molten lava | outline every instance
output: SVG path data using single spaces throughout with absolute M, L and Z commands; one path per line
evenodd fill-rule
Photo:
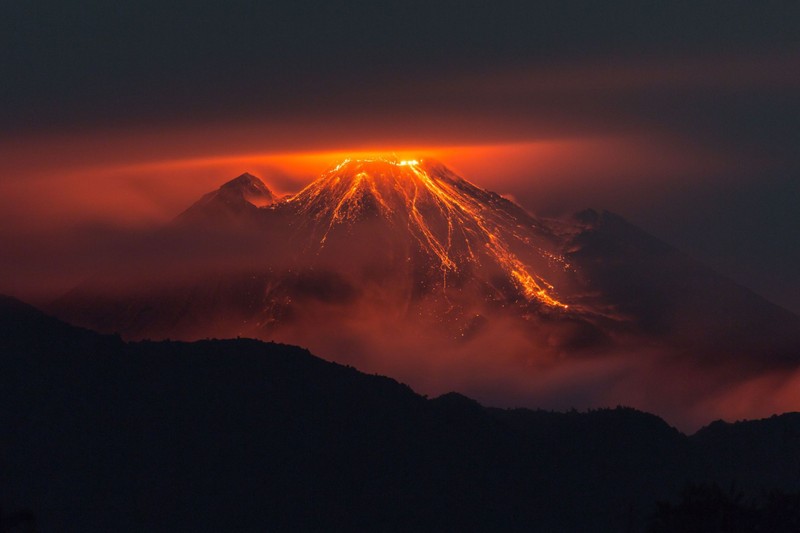
M 467 266 L 479 268 L 487 263 L 499 267 L 527 300 L 536 301 L 554 308 L 568 308 L 555 295 L 555 287 L 515 253 L 515 249 L 524 248 L 538 256 L 538 260 L 567 270 L 570 266 L 560 254 L 549 249 L 541 236 L 536 235 L 539 225 L 518 207 L 497 195 L 481 189 L 453 173 L 441 164 L 431 161 L 375 159 L 344 160 L 289 200 L 305 216 L 320 226 L 318 242 L 324 248 L 332 231 L 358 223 L 365 218 L 380 217 L 396 228 L 405 228 L 415 240 L 417 245 L 435 260 L 441 273 L 442 288 L 447 288 L 449 276 L 457 275 Z
M 798 365 L 800 320 L 714 273 L 613 214 L 588 210 L 562 220 L 537 218 L 509 200 L 466 181 L 434 160 L 354 159 L 342 161 L 294 196 L 278 198 L 256 176 L 244 175 L 212 191 L 107 272 L 76 288 L 54 305 L 54 312 L 72 323 L 134 339 L 230 337 L 245 336 L 305 346 L 327 358 L 401 380 L 429 395 L 458 389 L 492 404 L 556 407 L 626 403 L 687 419 L 690 409 L 709 417 L 706 407 L 720 400 L 715 391 L 763 371 L 772 376 Z

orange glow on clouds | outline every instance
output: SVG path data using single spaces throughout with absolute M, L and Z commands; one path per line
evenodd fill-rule
M 503 141 L 476 143 L 377 143 L 369 145 L 344 138 L 336 149 L 330 135 L 310 139 L 303 150 L 298 136 L 279 142 L 269 135 L 260 137 L 252 130 L 197 131 L 193 136 L 134 132 L 14 139 L 0 146 L 0 244 L 6 252 L 0 264 L 0 278 L 7 280 L 0 290 L 28 298 L 62 292 L 83 277 L 101 259 L 114 231 L 137 231 L 167 223 L 207 192 L 245 171 L 260 177 L 278 195 L 295 193 L 345 158 L 395 157 L 399 159 L 436 159 L 475 184 L 508 197 L 537 214 L 551 216 L 596 206 L 626 213 L 625 201 L 641 202 L 720 169 L 731 170 L 731 165 L 714 154 L 686 148 L 666 139 L 639 137 L 605 136 Z M 60 268 L 47 270 L 52 257 L 59 257 Z M 275 146 L 268 150 L 249 149 L 257 145 Z
M 93 158 L 97 141 L 85 142 L 15 145 L 22 150 L 15 155 L 8 146 L 0 147 L 4 178 L 0 183 L 0 244 L 5 252 L 0 260 L 0 291 L 37 303 L 47 302 L 70 289 L 96 270 L 119 240 L 138 237 L 137 231 L 166 223 L 206 193 L 245 171 L 260 177 L 278 195 L 295 193 L 345 158 L 366 159 L 385 157 L 397 160 L 437 159 L 471 182 L 517 200 L 524 207 L 544 215 L 589 207 L 616 209 L 630 199 L 646 203 L 648 198 L 717 174 L 735 178 L 731 163 L 713 153 L 660 138 L 613 136 L 596 136 L 477 144 L 380 146 L 343 149 L 282 150 L 221 153 L 199 157 L 177 149 L 172 157 L 168 146 L 150 155 L 140 151 L 130 151 L 124 141 L 110 139 L 100 157 Z M 740 384 L 743 395 L 721 393 L 705 400 L 694 425 L 718 416 L 753 416 L 797 406 L 796 377 L 779 382 L 764 378 Z M 578 400 L 602 368 L 619 387 L 608 391 L 607 403 L 631 403 L 669 416 L 685 407 L 662 404 L 646 395 L 650 389 L 615 375 L 626 375 L 627 368 L 606 360 L 570 366 L 563 374 L 544 373 L 538 385 L 542 391 L 569 386 Z M 438 386 L 416 372 L 404 346 L 391 361 L 391 376 L 402 378 L 415 377 L 432 391 Z M 559 306 L 528 273 L 515 267 L 513 257 L 503 257 L 504 263 L 517 274 L 516 281 L 527 288 L 527 295 Z M 475 353 L 497 350 L 497 338 L 511 338 L 513 331 L 487 331 Z M 761 392 L 781 385 L 767 409 L 751 405 L 740 398 L 760 397 Z M 466 387 L 485 374 L 466 368 L 462 380 Z M 487 390 L 483 399 L 488 402 L 509 392 Z M 532 405 L 541 398 L 520 396 L 519 402 Z M 653 390 L 660 383 L 673 383 L 659 374 L 653 381 Z M 445 367 L 456 355 L 433 362 Z M 497 383 L 508 375 L 497 366 Z M 644 391 L 642 398 L 632 398 L 632 391 Z M 446 345 L 433 351 L 447 354 Z M 43 157 L 33 157 L 36 146 Z M 503 246 L 492 251 L 503 256 Z M 510 344 L 507 351 L 518 356 Z M 686 379 L 682 372 L 674 380 Z M 671 398 L 668 392 L 658 398 Z
M 653 180 L 654 162 L 664 178 L 690 179 L 712 166 L 723 166 L 712 155 L 687 153 L 675 148 L 656 146 L 623 138 L 586 138 L 499 144 L 431 147 L 406 147 L 394 150 L 374 150 L 231 154 L 211 157 L 181 158 L 130 163 L 122 162 L 99 166 L 77 164 L 72 168 L 43 169 L 36 180 L 8 180 L 0 186 L 6 195 L 25 197 L 32 190 L 37 198 L 47 199 L 47 210 L 73 211 L 72 215 L 124 220 L 130 222 L 140 219 L 168 219 L 205 193 L 229 179 L 247 171 L 259 176 L 278 194 L 295 193 L 327 169 L 346 158 L 394 157 L 398 159 L 433 158 L 441 161 L 472 181 L 503 194 L 518 188 L 534 188 L 542 193 L 554 188 L 595 187 L 610 186 L 612 181 L 625 187 L 646 174 Z

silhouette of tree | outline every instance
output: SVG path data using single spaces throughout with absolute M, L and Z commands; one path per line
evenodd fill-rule
M 0 533 L 37 533 L 35 516 L 33 512 L 28 510 L 23 510 L 5 514 L 0 507 Z
M 712 532 L 725 533 L 745 533 L 756 532 L 787 533 L 800 531 L 800 493 L 790 494 L 775 490 L 771 491 L 766 497 L 756 498 L 746 498 L 744 494 L 733 487 L 726 491 L 714 483 L 707 484 L 689 484 L 683 490 L 678 503 L 663 501 L 657 503 L 657 510 L 652 517 L 648 532 L 653 533 L 708 533 Z

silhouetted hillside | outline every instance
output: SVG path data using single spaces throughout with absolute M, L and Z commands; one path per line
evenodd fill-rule
M 754 494 L 767 489 L 800 490 L 798 470 L 800 414 L 732 425 L 717 423 L 688 438 L 654 416 L 626 408 L 564 413 L 486 408 L 455 392 L 429 400 L 393 380 L 321 360 L 300 348 L 245 339 L 130 343 L 66 325 L 10 298 L 0 301 L 0 468 L 3 473 L 0 506 L 8 514 L 32 513 L 41 531 L 234 531 L 317 530 L 420 531 L 431 530 L 620 531 L 644 529 L 659 500 L 676 499 L 687 482 L 738 482 L 739 490 Z
M 647 532 L 652 533 L 693 532 L 758 533 L 764 532 L 775 533 L 795 533 L 800 530 L 800 492 L 787 494 L 779 490 L 773 490 L 756 495 L 748 495 L 736 489 L 735 484 L 725 490 L 715 483 L 710 484 L 688 484 L 681 493 L 678 502 L 659 502 L 656 512 L 652 515 Z
M 587 210 L 560 220 L 537 217 L 512 201 L 469 181 L 436 161 L 369 157 L 345 159 L 295 194 L 278 198 L 256 177 L 245 173 L 205 195 L 169 224 L 139 233 L 124 246 L 125 253 L 98 264 L 96 273 L 51 303 L 48 311 L 70 323 L 104 333 L 119 333 L 124 340 L 229 338 L 244 337 L 304 346 L 328 359 L 399 379 L 421 391 L 439 394 L 453 389 L 494 406 L 538 405 L 563 408 L 567 397 L 583 406 L 614 405 L 636 399 L 638 407 L 667 416 L 678 428 L 696 430 L 701 422 L 727 416 L 757 418 L 794 407 L 789 374 L 800 373 L 800 318 L 737 284 L 612 212 Z M 769 381 L 787 382 L 769 403 L 759 401 Z M 595 370 L 585 371 L 590 359 Z

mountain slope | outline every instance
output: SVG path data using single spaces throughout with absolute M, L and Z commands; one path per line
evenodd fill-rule
M 431 323 L 451 337 L 467 336 L 491 315 L 541 316 L 552 313 L 564 323 L 585 322 L 584 317 L 570 312 L 563 301 L 574 289 L 574 273 L 561 255 L 563 242 L 553 228 L 502 197 L 474 186 L 436 162 L 345 161 L 294 196 L 259 208 L 243 199 L 239 192 L 241 176 L 195 203 L 166 231 L 168 242 L 160 247 L 185 250 L 187 268 L 179 278 L 161 282 L 160 258 L 132 273 L 133 277 L 152 271 L 128 296 L 115 294 L 112 303 L 104 295 L 108 286 L 131 285 L 130 279 L 106 282 L 104 288 L 88 282 L 57 303 L 52 310 L 69 321 L 107 331 L 118 331 L 129 338 L 158 337 L 196 338 L 211 335 L 247 335 L 270 338 L 324 315 L 342 312 L 374 316 L 376 309 L 389 310 L 391 318 Z M 224 244 L 225 253 L 244 259 L 237 265 L 219 268 L 199 283 L 192 274 L 197 265 L 192 259 L 219 245 L 198 241 L 192 250 L 185 249 L 199 231 Z M 237 191 L 232 202 L 222 191 Z M 287 340 L 303 341 L 290 335 Z
M 797 415 L 732 425 L 718 423 L 689 439 L 652 415 L 622 408 L 580 413 L 488 409 L 456 393 L 429 400 L 393 380 L 324 361 L 299 348 L 249 340 L 123 343 L 67 326 L 6 298 L 0 300 L 0 354 L 0 421 L 7 430 L 0 439 L 0 464 L 4 473 L 3 509 L 30 509 L 42 530 L 120 531 L 319 530 L 445 530 L 458 529 L 596 531 L 640 530 L 659 499 L 676 495 L 685 482 L 741 480 L 739 488 L 753 494 L 762 489 L 800 490 L 797 478 L 780 469 L 796 460 L 800 446 Z M 737 453 L 728 461 L 725 450 L 749 450 L 755 445 L 771 453 Z
M 345 160 L 295 195 L 277 200 L 251 176 L 239 177 L 199 201 L 125 263 L 82 285 L 55 303 L 50 311 L 69 322 L 131 339 L 158 338 L 192 339 L 244 336 L 303 345 L 330 359 L 401 379 L 432 395 L 458 389 L 497 405 L 590 406 L 627 403 L 655 411 L 688 429 L 719 416 L 753 417 L 795 407 L 790 391 L 800 360 L 800 319 L 726 279 L 617 216 L 588 210 L 568 220 L 542 220 L 493 192 L 485 191 L 434 161 Z M 776 406 L 755 401 L 751 383 L 767 383 L 780 391 Z M 259 191 L 266 205 L 259 207 L 247 200 L 250 189 Z M 754 401 L 728 401 L 741 392 Z
M 381 234 L 402 236 L 408 256 L 415 269 L 425 275 L 420 281 L 429 290 L 480 278 L 489 285 L 491 276 L 504 277 L 525 299 L 558 309 L 567 307 L 555 298 L 554 285 L 545 278 L 556 277 L 569 266 L 556 254 L 558 242 L 547 228 L 506 199 L 477 187 L 435 162 L 369 160 L 346 160 L 289 200 L 287 209 L 294 208 L 303 222 L 312 226 L 308 241 L 313 244 L 318 242 L 323 254 L 333 238 L 342 240 L 335 245 L 343 246 L 352 241 L 349 234 L 360 224 L 382 222 Z
M 610 309 L 635 329 L 657 336 L 667 336 L 675 345 L 693 348 L 694 358 L 707 359 L 709 363 L 750 364 L 761 366 L 797 364 L 800 353 L 800 318 L 713 271 L 612 213 L 587 210 L 574 217 L 584 227 L 573 239 L 568 259 L 580 267 L 580 272 L 591 277 L 591 285 L 599 294 L 596 305 Z
M 177 222 L 189 224 L 194 223 L 216 225 L 234 222 L 251 215 L 259 208 L 273 204 L 277 198 L 260 179 L 248 173 L 245 173 L 223 184 L 220 188 L 205 195 L 177 217 Z

